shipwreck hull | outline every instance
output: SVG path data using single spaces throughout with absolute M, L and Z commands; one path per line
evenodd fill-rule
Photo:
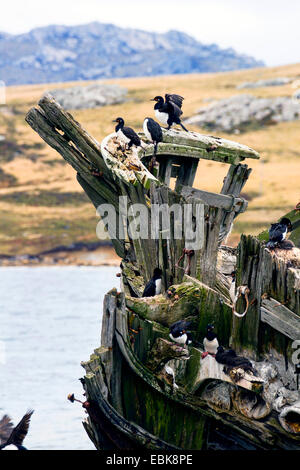
M 216 137 L 175 131 L 163 132 L 163 142 L 159 144 L 156 163 L 151 174 L 148 163 L 153 153 L 153 145 L 149 143 L 146 149 L 123 151 L 115 134 L 106 137 L 100 145 L 65 111 L 49 96 L 45 96 L 28 114 L 26 119 L 33 129 L 75 169 L 78 181 L 96 208 L 101 204 L 111 204 L 121 221 L 115 233 L 108 227 L 115 250 L 121 259 L 120 292 L 113 290 L 106 295 L 103 310 L 101 345 L 83 365 L 86 373 L 82 381 L 86 397 L 84 407 L 89 415 L 83 425 L 97 449 L 130 449 L 141 448 L 161 450 L 196 449 L 300 449 L 300 398 L 296 383 L 294 345 L 300 338 L 300 212 L 297 208 L 287 215 L 294 225 L 291 237 L 295 245 L 290 250 L 271 252 L 265 247 L 266 233 L 258 237 L 242 236 L 237 250 L 223 246 L 235 218 L 248 207 L 241 192 L 251 172 L 243 160 L 260 158 L 257 152 L 245 146 Z M 191 250 L 191 240 L 185 232 L 180 240 L 174 235 L 181 221 L 171 213 L 167 237 L 163 217 L 157 216 L 157 237 L 132 237 L 128 225 L 138 226 L 138 221 L 128 208 L 132 204 L 140 204 L 147 212 L 150 227 L 155 217 L 151 207 L 191 206 L 191 224 L 203 242 Z M 255 361 L 256 375 L 245 373 L 239 369 L 228 371 L 211 356 L 202 357 L 203 347 L 202 343 L 207 323 L 213 323 L 220 343 Z M 220 194 L 194 189 L 193 184 L 198 164 L 203 158 L 229 165 Z M 191 348 L 179 348 L 169 341 L 169 326 L 180 319 L 190 320 L 194 342 Z M 158 265 L 162 270 L 162 294 L 149 298 L 142 298 L 144 286 Z M 236 271 L 236 283 L 232 292 L 232 271 Z M 120 199 L 128 201 L 128 207 L 119 206 Z
M 238 450 L 271 449 L 299 449 L 300 439 L 287 433 L 280 425 L 277 412 L 270 412 L 264 419 L 256 420 L 250 419 L 242 415 L 232 402 L 226 410 L 200 397 L 207 383 L 213 383 L 215 379 L 208 379 L 196 394 L 190 394 L 181 385 L 175 393 L 172 386 L 146 369 L 138 356 L 145 353 L 138 344 L 139 353 L 135 352 L 130 337 L 129 317 L 122 296 L 114 291 L 106 295 L 104 306 L 105 313 L 107 303 L 111 303 L 111 296 L 116 300 L 114 313 L 110 309 L 110 314 L 103 317 L 103 333 L 111 328 L 111 323 L 115 324 L 112 345 L 100 348 L 91 356 L 91 360 L 82 364 L 87 373 L 82 380 L 87 399 L 98 411 L 98 415 L 90 414 L 84 425 L 90 437 L 98 449 L 129 449 L 140 448 L 162 450 L 234 449 Z M 156 336 L 155 332 L 149 336 L 153 340 Z M 138 319 L 139 324 L 143 324 L 143 320 Z M 236 391 L 240 386 L 234 386 Z M 188 371 L 183 375 L 188 376 Z

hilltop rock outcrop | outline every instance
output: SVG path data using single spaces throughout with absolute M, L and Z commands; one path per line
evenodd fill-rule
M 283 77 L 277 77 L 279 78 L 274 78 L 262 80 L 259 80 L 255 82 L 244 82 L 237 86 L 237 89 L 254 88 L 266 87 L 275 86 L 282 86 L 290 83 L 294 80 L 293 78 Z
M 200 108 L 195 115 L 185 121 L 186 124 L 191 124 L 214 131 L 237 132 L 245 131 L 248 129 L 254 129 L 262 125 L 278 124 L 279 122 L 299 120 L 300 116 L 300 102 L 293 97 L 259 98 L 249 94 L 240 94 L 210 104 L 206 107 Z
M 50 93 L 61 105 L 64 109 L 82 109 L 95 108 L 115 104 L 120 104 L 126 101 L 127 90 L 125 88 L 112 84 L 95 83 L 87 86 L 76 86 L 65 88 L 51 90 Z

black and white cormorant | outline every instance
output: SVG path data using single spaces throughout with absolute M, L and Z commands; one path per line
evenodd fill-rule
M 28 450 L 23 446 L 23 442 L 28 432 L 31 417 L 33 413 L 33 410 L 29 410 L 23 417 L 16 427 L 13 428 L 13 425 L 10 418 L 6 415 L 1 419 L 0 424 L 0 450 Z
M 161 293 L 161 284 L 162 270 L 159 268 L 155 268 L 153 274 L 153 276 L 146 285 L 143 293 L 143 297 L 151 297 L 157 295 Z
M 191 321 L 179 320 L 171 325 L 170 328 L 170 332 L 169 337 L 174 341 L 180 344 L 184 345 L 188 345 L 192 343 L 192 339 L 191 332 L 187 331 L 191 324 Z
M 292 230 L 292 225 L 291 221 L 287 218 L 282 218 L 279 223 L 277 223 L 271 224 L 271 226 L 269 230 L 269 240 L 266 245 L 268 248 L 273 249 L 280 245 L 280 243 L 284 241 L 288 232 Z
M 117 119 L 113 121 L 117 123 L 116 128 L 115 126 L 115 131 L 122 142 L 123 142 L 127 145 L 128 149 L 132 147 L 132 145 L 134 145 L 138 147 L 141 147 L 141 140 L 135 131 L 131 128 L 124 125 L 125 123 L 123 118 L 119 117 Z
M 143 126 L 143 130 L 145 135 L 154 145 L 154 156 L 156 155 L 157 151 L 158 143 L 163 141 L 163 137 L 162 130 L 160 125 L 154 120 L 152 118 L 146 117 L 144 120 Z
M 156 101 L 154 108 L 156 117 L 163 125 L 168 126 L 167 129 L 169 130 L 173 124 L 177 124 L 181 126 L 187 133 L 188 131 L 184 126 L 181 121 L 180 117 L 183 113 L 181 109 L 183 100 L 184 98 L 179 95 L 175 94 L 166 94 L 165 99 L 161 96 L 157 96 L 150 101 Z
M 250 360 L 242 356 L 238 356 L 234 350 L 232 349 L 225 351 L 223 347 L 219 345 L 215 358 L 217 362 L 226 366 L 226 369 L 223 370 L 227 372 L 234 368 L 240 368 L 247 372 L 252 372 L 255 376 L 256 372 Z
M 203 340 L 203 344 L 205 352 L 202 356 L 203 357 L 204 357 L 208 354 L 213 355 L 215 355 L 219 346 L 217 336 L 213 330 L 214 330 L 214 326 L 212 324 L 208 324 L 207 326 L 205 338 Z

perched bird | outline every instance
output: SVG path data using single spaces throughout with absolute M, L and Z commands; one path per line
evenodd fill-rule
M 143 130 L 145 135 L 154 145 L 154 152 L 153 157 L 151 161 L 151 166 L 152 168 L 154 163 L 155 163 L 158 145 L 159 142 L 162 142 L 163 137 L 162 130 L 159 124 L 154 120 L 152 118 L 146 117 L 143 124 Z
M 117 123 L 116 128 L 115 126 L 115 131 L 122 142 L 124 142 L 126 146 L 127 145 L 128 149 L 132 147 L 132 145 L 134 145 L 138 147 L 141 147 L 141 140 L 134 130 L 132 128 L 124 126 L 124 122 L 123 118 L 119 117 L 117 119 L 113 121 Z
M 151 297 L 157 295 L 161 293 L 161 284 L 162 270 L 159 268 L 155 268 L 153 274 L 153 276 L 146 285 L 143 293 L 143 297 Z
M 202 358 L 206 357 L 208 354 L 213 355 L 215 355 L 219 346 L 217 336 L 214 332 L 214 326 L 208 323 L 206 331 L 206 335 L 203 341 L 203 344 L 205 351 L 202 355 Z
M 14 429 L 11 420 L 7 415 L 3 416 L 0 422 L 0 450 L 27 450 L 22 444 L 28 432 L 31 417 L 34 411 L 30 409 L 23 417 L 16 427 Z
M 150 101 L 156 101 L 154 108 L 156 117 L 162 124 L 166 125 L 168 130 L 170 129 L 173 124 L 177 124 L 181 126 L 187 133 L 188 131 L 184 126 L 181 121 L 180 117 L 183 113 L 181 109 L 182 105 L 182 102 L 184 98 L 178 95 L 174 94 L 165 94 L 165 101 L 162 96 L 157 96 Z
M 248 359 L 242 356 L 237 356 L 236 352 L 232 349 L 225 351 L 223 347 L 220 345 L 217 349 L 217 353 L 215 358 L 218 363 L 226 365 L 226 372 L 228 372 L 234 368 L 240 368 L 246 372 L 250 372 L 256 375 L 256 372 L 251 363 Z
M 192 338 L 191 333 L 187 331 L 192 322 L 183 320 L 179 320 L 171 325 L 169 331 L 170 329 L 170 333 L 169 336 L 171 340 L 184 345 L 188 345 L 192 343 Z
M 162 141 L 163 137 L 162 130 L 159 124 L 154 120 L 152 118 L 146 117 L 143 123 L 143 129 L 144 133 L 149 140 L 154 144 L 154 155 L 156 155 L 157 151 L 158 143 Z
M 287 218 L 282 218 L 279 223 L 277 223 L 271 224 L 271 226 L 269 230 L 269 240 L 266 245 L 267 248 L 273 249 L 280 245 L 280 243 L 284 241 L 288 232 L 292 230 L 292 225 L 291 221 Z

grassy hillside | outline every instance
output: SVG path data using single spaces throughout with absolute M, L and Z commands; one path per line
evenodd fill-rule
M 56 87 L 68 87 L 70 83 L 47 86 L 43 85 L 8 87 L 7 92 L 7 106 L 0 106 L 0 135 L 6 135 L 6 141 L 0 143 L 0 254 L 33 254 L 62 244 L 66 245 L 76 241 L 91 242 L 96 240 L 95 230 L 98 219 L 93 208 L 77 183 L 74 172 L 54 150 L 50 149 L 24 121 L 24 117 L 29 108 L 37 102 L 44 92 Z M 238 218 L 230 239 L 231 244 L 237 243 L 240 233 L 258 233 L 281 215 L 291 209 L 299 201 L 300 149 L 300 121 L 270 126 L 238 135 L 219 134 L 225 137 L 246 144 L 260 152 L 262 160 L 246 162 L 254 169 L 244 192 L 249 201 L 249 210 Z M 112 119 L 121 116 L 126 118 L 126 123 L 140 131 L 144 116 L 153 116 L 152 104 L 149 100 L 155 95 L 173 91 L 184 96 L 184 116 L 190 116 L 209 99 L 222 99 L 248 90 L 236 90 L 236 85 L 242 82 L 284 76 L 300 77 L 300 64 L 283 67 L 256 69 L 228 73 L 110 80 L 110 83 L 117 83 L 128 88 L 130 101 L 122 105 L 109 106 L 97 109 L 74 111 L 73 115 L 99 141 L 113 129 Z M 195 187 L 218 192 L 229 166 L 222 164 L 200 161 Z M 294 91 L 290 85 L 253 89 L 248 92 L 261 97 L 291 96 Z M 202 130 L 194 127 L 197 132 Z

